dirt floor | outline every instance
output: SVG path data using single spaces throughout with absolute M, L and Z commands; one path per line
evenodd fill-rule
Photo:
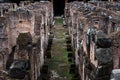
M 72 52 L 73 51 L 68 51 L 67 48 L 66 37 L 69 35 L 66 35 L 67 31 L 67 28 L 64 28 L 62 24 L 62 20 L 61 19 L 57 19 L 55 25 L 52 29 L 52 30 L 54 37 L 52 42 L 50 51 L 51 55 L 51 58 L 47 59 L 46 58 L 45 64 L 49 65 L 48 66 L 48 69 L 50 73 L 50 75 L 49 79 L 52 80 L 74 80 L 74 79 L 73 79 L 71 78 L 75 75 L 71 74 L 70 73 L 70 66 L 72 63 L 73 62 L 69 62 L 68 59 L 68 53 Z M 80 80 L 79 79 L 75 79 L 76 80 Z

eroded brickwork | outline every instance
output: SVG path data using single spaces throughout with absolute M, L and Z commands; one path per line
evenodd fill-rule
M 76 66 L 78 66 L 80 77 L 81 75 L 82 80 L 108 80 L 110 79 L 111 71 L 115 69 L 119 69 L 119 51 L 120 49 L 118 48 L 119 44 L 118 41 L 119 35 L 119 11 L 119 3 L 107 2 L 87 2 L 89 3 L 78 2 L 74 1 L 76 2 L 67 3 L 65 9 L 65 19 L 67 26 L 69 30 L 69 36 L 70 34 L 73 50 L 73 51 L 75 55 Z M 117 43 L 117 47 L 115 47 L 116 43 Z M 112 37 L 110 36 L 111 34 L 112 36 Z M 116 39 L 115 37 L 116 34 Z
M 12 67 L 13 68 L 17 66 L 16 61 L 19 63 L 25 62 L 29 62 L 26 64 L 30 64 L 30 66 L 27 75 L 25 72 L 25 75 L 21 76 L 16 76 L 18 77 L 27 78 L 27 80 L 39 80 L 37 79 L 41 76 L 41 72 L 42 67 L 44 64 L 45 53 L 48 43 L 49 36 L 53 18 L 53 9 L 52 5 L 49 1 L 43 2 L 38 2 L 32 3 L 28 1 L 22 1 L 20 5 L 22 7 L 17 6 L 13 3 L 4 3 L 0 4 L 1 8 L 1 16 L 3 16 L 4 17 L 0 17 L 0 23 L 1 21 L 0 28 L 0 48 L 0 52 L 2 53 L 0 57 L 1 61 L 0 67 L 3 68 L 1 71 L 6 69 L 10 71 L 9 74 L 9 78 L 11 77 L 15 77 L 17 73 L 13 73 L 15 75 L 12 75 Z M 24 66 L 25 69 L 25 65 L 23 64 L 22 63 L 19 67 L 20 70 L 20 67 Z M 24 70 L 27 71 L 27 69 Z M 7 80 L 7 76 L 6 79 Z M 26 76 L 28 77 L 25 77 Z

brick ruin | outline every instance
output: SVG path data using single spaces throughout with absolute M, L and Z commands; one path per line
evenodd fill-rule
M 66 4 L 65 9 L 65 18 L 66 24 L 68 28 L 69 35 L 71 39 L 72 47 L 75 57 L 75 61 L 76 65 L 78 68 L 79 75 L 80 75 L 82 80 L 110 80 L 110 77 L 112 70 L 119 69 L 120 69 L 120 65 L 119 50 L 120 50 L 119 46 L 119 29 L 120 31 L 119 23 L 120 19 L 119 18 L 119 2 L 104 2 L 106 1 L 100 2 L 89 2 L 87 3 L 75 1 L 74 2 L 68 3 Z M 114 79 L 117 80 L 117 79 L 118 78 Z
M 14 3 L 2 3 L 0 4 L 1 8 L 0 9 L 1 9 L 0 26 L 0 48 L 1 55 L 0 56 L 1 61 L 0 64 L 0 71 L 9 70 L 10 67 L 13 62 L 14 64 L 14 61 L 28 61 L 30 64 L 30 69 L 28 70 L 27 79 L 28 80 L 39 80 L 37 79 L 41 76 L 41 72 L 40 72 L 44 63 L 45 52 L 48 44 L 49 35 L 50 33 L 50 29 L 52 25 L 53 15 L 53 8 L 51 3 L 49 2 L 38 2 L 32 3 L 24 1 L 22 2 L 21 3 L 21 7 L 18 6 Z M 8 76 L 4 79 L 7 80 Z M 3 76 L 5 75 L 1 75 L 1 77 Z
M 96 2 L 87 2 L 87 3 L 75 1 L 68 3 L 66 1 L 65 7 L 65 11 L 64 15 L 67 28 L 68 28 L 68 32 L 70 37 L 72 50 L 75 56 L 75 63 L 78 69 L 78 72 L 81 77 L 82 80 L 110 80 L 111 72 L 115 74 L 119 73 L 120 65 L 120 13 L 120 7 L 120 3 L 118 2 L 108 2 L 104 1 Z M 15 61 L 28 61 L 30 64 L 30 69 L 26 71 L 28 72 L 27 77 L 25 76 L 27 80 L 38 80 L 38 79 L 41 75 L 41 71 L 42 67 L 44 64 L 45 55 L 48 44 L 48 42 L 53 20 L 53 7 L 52 3 L 48 1 L 44 2 L 36 2 L 32 3 L 29 1 L 21 1 L 19 6 L 18 6 L 14 3 L 0 3 L 0 54 L 0 74 L 1 72 L 0 77 L 2 80 L 3 76 L 5 80 L 7 80 L 11 77 L 7 77 L 2 74 L 5 71 L 9 70 Z M 118 69 L 117 73 L 115 70 L 117 70 Z

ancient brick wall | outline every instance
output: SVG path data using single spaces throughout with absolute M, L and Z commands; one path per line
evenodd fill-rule
M 18 8 L 16 11 L 12 11 L 7 14 L 6 13 L 7 20 L 8 34 L 9 47 L 10 49 L 14 46 L 16 45 L 16 38 L 18 37 L 19 33 L 23 33 L 30 32 L 33 38 L 35 34 L 34 31 L 34 14 L 30 11 L 26 10 L 22 8 Z
M 52 25 L 53 17 L 53 5 L 49 2 L 38 2 L 32 3 L 24 1 L 22 1 L 20 6 L 22 7 L 17 7 L 16 4 L 12 3 L 10 3 L 0 4 L 1 8 L 1 16 L 5 16 L 4 17 L 0 17 L 1 26 L 0 31 L 1 29 L 0 47 L 7 48 L 7 50 L 6 50 L 9 56 L 4 55 L 0 55 L 1 63 L 0 67 L 6 66 L 6 60 L 7 62 L 7 67 L 11 67 L 10 66 L 14 60 L 19 60 L 17 61 L 24 60 L 29 60 L 30 62 L 30 67 L 31 65 L 30 72 L 28 73 L 31 77 L 30 76 L 31 80 L 37 80 L 38 76 L 39 78 L 41 74 L 40 72 L 44 63 L 45 52 L 48 44 L 49 35 L 50 33 L 50 29 Z M 0 49 L 1 50 L 0 52 L 3 53 L 7 53 Z M 3 60 L 3 57 L 5 57 L 5 60 Z M 31 39 L 30 37 L 31 35 Z M 3 64 L 4 62 L 4 66 Z
M 7 22 L 5 17 L 0 17 L 0 71 L 4 70 L 5 68 L 6 62 L 8 58 L 8 49 L 9 47 L 8 42 L 7 29 L 6 31 L 7 27 L 7 24 L 6 26 Z
M 4 14 L 12 10 L 15 10 L 17 7 L 18 6 L 14 3 L 0 3 L 0 12 L 1 14 L 0 15 L 3 16 L 4 16 Z
M 69 34 L 71 38 L 73 48 L 73 52 L 75 52 L 75 57 L 77 61 L 76 62 L 79 69 L 80 70 L 79 73 L 81 76 L 82 80 L 89 80 L 87 79 L 94 80 L 108 80 L 110 77 L 111 72 L 113 67 L 116 67 L 118 70 L 119 56 L 119 48 L 112 47 L 111 43 L 111 41 L 113 45 L 116 44 L 115 41 L 110 39 L 110 37 L 108 36 L 117 31 L 119 31 L 119 13 L 118 15 L 119 10 L 116 3 L 106 2 L 89 2 L 87 3 L 74 2 L 70 3 L 67 3 L 66 6 L 65 11 L 65 15 L 67 26 L 69 30 Z M 99 36 L 98 33 L 104 35 L 101 35 L 101 39 L 102 37 L 106 38 L 107 41 L 108 39 L 108 44 L 104 45 L 100 47 L 99 46 L 96 42 L 98 35 L 100 38 L 100 34 Z M 73 15 L 75 11 L 78 15 L 76 21 L 77 19 L 77 23 L 75 20 L 76 15 Z M 77 35 L 73 35 L 73 30 L 76 30 Z M 77 28 L 75 27 L 74 23 L 75 21 L 77 25 L 76 24 Z M 102 75 L 101 73 L 103 72 L 104 74 Z M 112 62 L 113 59 L 114 65 Z M 116 41 L 118 38 L 117 36 Z M 69 22 L 70 20 L 71 22 L 71 23 Z M 103 71 L 107 70 L 106 71 L 106 72 Z M 100 52 L 102 51 L 103 53 Z M 107 54 L 109 55 L 104 55 Z M 75 47 L 75 51 L 74 49 Z M 76 55 L 77 54 L 79 55 Z M 100 57 L 101 56 L 103 57 Z
M 120 31 L 116 31 L 118 32 L 115 32 L 111 34 L 111 37 L 113 41 L 113 60 L 114 58 L 113 64 L 114 64 L 113 68 L 116 69 L 120 69 L 120 51 L 119 53 L 120 49 L 119 46 L 120 48 L 120 37 L 119 39 L 120 35 Z

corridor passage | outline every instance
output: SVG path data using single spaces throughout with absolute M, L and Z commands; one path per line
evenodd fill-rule
M 64 28 L 62 22 L 62 18 L 58 19 L 56 19 L 56 21 L 55 25 L 52 29 L 53 34 L 51 36 L 55 35 L 54 36 L 52 39 L 53 39 L 51 46 L 49 45 L 47 52 L 48 52 L 47 55 L 52 58 L 49 58 L 45 59 L 45 65 L 48 65 L 49 76 L 49 80 L 79 80 L 76 76 L 76 74 L 70 70 L 71 65 L 74 64 L 74 60 L 72 58 L 70 59 L 68 55 L 71 54 L 72 56 L 72 52 L 71 48 L 70 51 L 67 47 L 69 46 L 67 45 L 71 46 L 69 45 L 71 44 L 67 44 L 67 36 L 68 38 L 67 32 L 67 28 Z M 74 77 L 75 75 L 75 79 Z M 75 71 L 75 68 L 74 69 Z

